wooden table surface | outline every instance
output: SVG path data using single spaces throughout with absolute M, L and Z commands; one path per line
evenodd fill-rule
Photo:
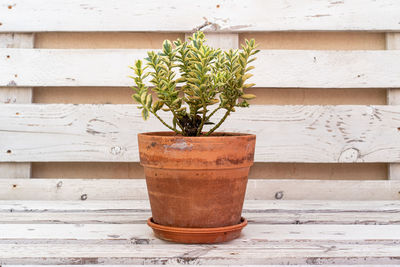
M 227 243 L 211 245 L 191 245 L 175 244 L 156 239 L 145 221 L 151 215 L 148 200 L 100 201 L 24 201 L 2 200 L 0 204 L 0 266 L 21 265 L 61 265 L 90 264 L 120 265 L 151 264 L 155 265 L 172 264 L 237 265 L 324 264 L 337 266 L 354 264 L 375 266 L 382 265 L 400 265 L 400 201 L 290 201 L 246 200 L 242 215 L 250 221 L 240 238 Z

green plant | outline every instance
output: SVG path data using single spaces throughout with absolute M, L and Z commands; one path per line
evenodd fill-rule
M 149 112 L 155 115 L 164 125 L 178 134 L 189 136 L 209 135 L 214 132 L 237 107 L 249 107 L 247 100 L 254 98 L 254 94 L 245 94 L 244 89 L 249 88 L 255 85 L 245 83 L 253 74 L 247 73 L 255 67 L 247 65 L 256 59 L 254 55 L 258 52 L 254 39 L 245 41 L 245 45 L 242 45 L 242 50 L 232 50 L 224 51 L 207 46 L 204 33 L 199 31 L 193 34 L 186 43 L 178 39 L 172 43 L 168 40 L 163 41 L 162 51 L 158 53 L 151 50 L 148 54 L 146 67 L 141 60 L 137 60 L 132 68 L 136 76 L 130 76 L 134 81 L 136 86 L 131 87 L 135 92 L 132 96 L 135 101 L 141 104 L 142 115 L 145 120 L 149 117 Z M 215 113 L 220 110 L 225 110 L 223 117 L 207 132 L 203 134 L 203 127 L 207 124 L 214 124 L 210 120 Z M 172 124 L 168 124 L 156 113 L 161 110 L 172 113 L 173 117 Z M 149 88 L 145 85 L 145 79 L 150 76 L 151 89 L 158 97 L 158 101 L 153 101 Z

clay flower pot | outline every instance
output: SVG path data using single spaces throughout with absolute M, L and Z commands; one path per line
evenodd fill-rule
M 184 243 L 214 243 L 227 241 L 239 237 L 241 229 L 248 223 L 241 215 L 246 188 L 249 169 L 253 163 L 256 137 L 250 134 L 222 133 L 217 133 L 207 137 L 186 137 L 177 135 L 172 132 L 154 132 L 138 134 L 140 158 L 141 165 L 144 167 L 152 215 L 148 222 L 153 229 L 156 236 L 165 240 Z

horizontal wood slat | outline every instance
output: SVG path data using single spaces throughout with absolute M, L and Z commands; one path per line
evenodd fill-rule
M 140 200 L 147 199 L 147 193 L 145 181 L 141 179 L 34 179 L 27 180 L 18 179 L 0 179 L 0 199 L 3 200 Z M 251 200 L 273 200 L 277 199 L 284 200 L 386 200 L 400 200 L 400 181 L 360 181 L 338 180 L 249 180 L 247 187 L 246 199 Z
M 256 69 L 252 71 L 255 76 L 250 80 L 260 87 L 313 88 L 393 88 L 400 87 L 400 76 L 397 71 L 400 67 L 400 51 L 330 51 L 296 50 L 263 50 L 257 55 L 259 59 L 254 62 Z M 0 86 L 17 87 L 52 86 L 130 86 L 134 83 L 128 76 L 134 73 L 128 66 L 133 65 L 136 59 L 146 57 L 146 49 L 117 50 L 100 50 L 30 49 L 11 49 L 0 49 L 0 62 L 5 67 L 0 69 Z
M 244 132 L 257 134 L 255 161 L 262 162 L 400 162 L 400 106 L 262 106 L 256 105 L 246 109 L 240 109 L 221 127 L 221 131 Z M 125 162 L 138 161 L 137 133 L 166 129 L 153 117 L 147 122 L 143 122 L 138 108 L 134 105 L 74 105 L 70 104 L 30 105 L 0 105 L 0 162 L 49 161 L 92 161 Z M 223 113 L 218 113 L 213 121 L 217 121 Z
M 86 224 L 77 226 L 72 224 L 0 224 L 0 230 L 2 234 L 0 237 L 0 244 L 9 243 L 16 244 L 26 243 L 28 239 L 33 243 L 40 240 L 50 240 L 45 243 L 58 243 L 62 240 L 66 243 L 78 243 L 83 240 L 87 244 L 97 241 L 110 244 L 115 243 L 132 243 L 136 240 L 148 240 L 148 244 L 166 244 L 166 242 L 152 236 L 152 229 L 145 224 Z M 265 244 L 270 241 L 275 241 L 284 240 L 289 241 L 324 240 L 352 241 L 359 240 L 374 240 L 378 241 L 393 240 L 400 240 L 400 225 L 336 225 L 333 229 L 331 225 L 278 225 L 250 224 L 245 229 L 242 238 L 231 241 L 228 245 L 244 248 L 249 248 L 249 242 L 257 238 L 260 246 Z M 398 252 L 400 257 L 400 249 Z
M 400 201 L 323 201 L 297 200 L 293 201 L 287 200 L 283 201 L 259 200 L 245 200 L 242 215 L 252 224 L 369 224 L 373 225 L 382 224 L 400 224 Z M 105 223 L 124 224 L 145 224 L 147 218 L 151 216 L 150 206 L 148 200 L 82 201 L 34 201 L 2 200 L 0 204 L 0 223 L 17 224 L 101 224 Z
M 0 230 L 0 261 L 2 265 L 9 264 L 162 264 L 249 264 L 371 264 L 398 264 L 400 255 L 398 248 L 400 237 L 400 225 L 396 222 L 392 225 L 386 225 L 390 214 L 396 219 L 399 208 L 399 201 L 245 201 L 244 213 L 250 220 L 249 225 L 243 229 L 241 237 L 227 243 L 208 245 L 186 245 L 169 243 L 156 238 L 144 221 L 150 215 L 148 201 L 89 201 L 0 201 Z M 357 219 L 362 219 L 368 213 L 379 225 L 360 225 Z M 97 213 L 98 221 L 85 221 L 85 218 L 93 218 Z M 353 220 L 348 221 L 350 213 L 354 216 Z M 58 218 L 46 223 L 45 219 Z M 313 217 L 323 216 L 312 222 Z M 126 221 L 128 215 L 134 221 Z M 8 222 L 12 217 L 17 220 Z M 293 221 L 294 216 L 300 220 Z M 330 220 L 324 221 L 328 216 Z
M 1 21 L 0 31 L 6 32 L 93 31 L 116 31 L 189 32 L 198 29 L 213 31 L 226 31 L 230 32 L 253 31 L 343 31 L 347 30 L 390 31 L 400 30 L 398 14 L 399 6 L 397 0 L 382 0 L 378 1 L 368 0 L 336 1 L 300 0 L 274 1 L 250 0 L 242 1 L 238 0 L 217 2 L 210 0 L 199 1 L 196 5 L 188 1 L 180 0 L 161 1 L 157 0 L 140 1 L 120 0 L 111 2 L 106 0 L 99 0 L 94 2 L 89 0 L 39 0 L 35 1 L 25 0 L 14 0 L 1 4 L 0 15 Z
M 398 240 L 379 240 L 365 241 L 361 236 L 352 242 L 344 241 L 327 240 L 323 241 L 317 240 L 288 240 L 270 241 L 264 235 L 262 239 L 256 236 L 251 236 L 236 240 L 242 242 L 243 246 L 238 246 L 237 242 L 230 242 L 226 244 L 214 245 L 183 245 L 166 243 L 151 245 L 144 243 L 148 240 L 135 239 L 121 244 L 109 243 L 103 244 L 99 241 L 70 244 L 46 244 L 46 239 L 41 243 L 11 244 L 0 244 L 0 259 L 3 264 L 83 264 L 87 263 L 110 264 L 186 264 L 194 265 L 207 264 L 252 264 L 256 265 L 275 264 L 362 264 L 399 264 L 400 251 L 397 245 Z M 372 231 L 387 233 L 396 229 L 376 226 Z M 296 225 L 293 229 L 293 235 L 299 237 L 298 230 L 302 228 Z M 263 225 L 264 231 L 275 230 L 269 225 Z M 336 233 L 330 225 L 326 232 Z M 247 232 L 255 226 L 248 226 Z M 318 232 L 322 237 L 325 232 Z M 336 231 L 339 236 L 342 232 Z M 354 230 L 349 227 L 348 231 Z

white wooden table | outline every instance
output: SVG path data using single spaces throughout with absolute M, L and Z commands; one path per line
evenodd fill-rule
M 400 201 L 320 201 L 312 200 L 296 201 L 246 200 L 243 214 L 249 221 L 249 225 L 244 229 L 240 238 L 227 243 L 214 245 L 186 245 L 169 243 L 156 239 L 144 221 L 151 215 L 148 200 L 123 200 L 105 201 L 97 200 L 77 201 L 1 200 L 0 205 L 0 262 L 2 266 L 29 264 L 39 265 L 100 264 L 116 265 L 133 264 L 214 264 L 218 265 L 299 264 L 323 264 L 336 265 L 361 264 L 374 266 L 385 264 L 400 265 Z

